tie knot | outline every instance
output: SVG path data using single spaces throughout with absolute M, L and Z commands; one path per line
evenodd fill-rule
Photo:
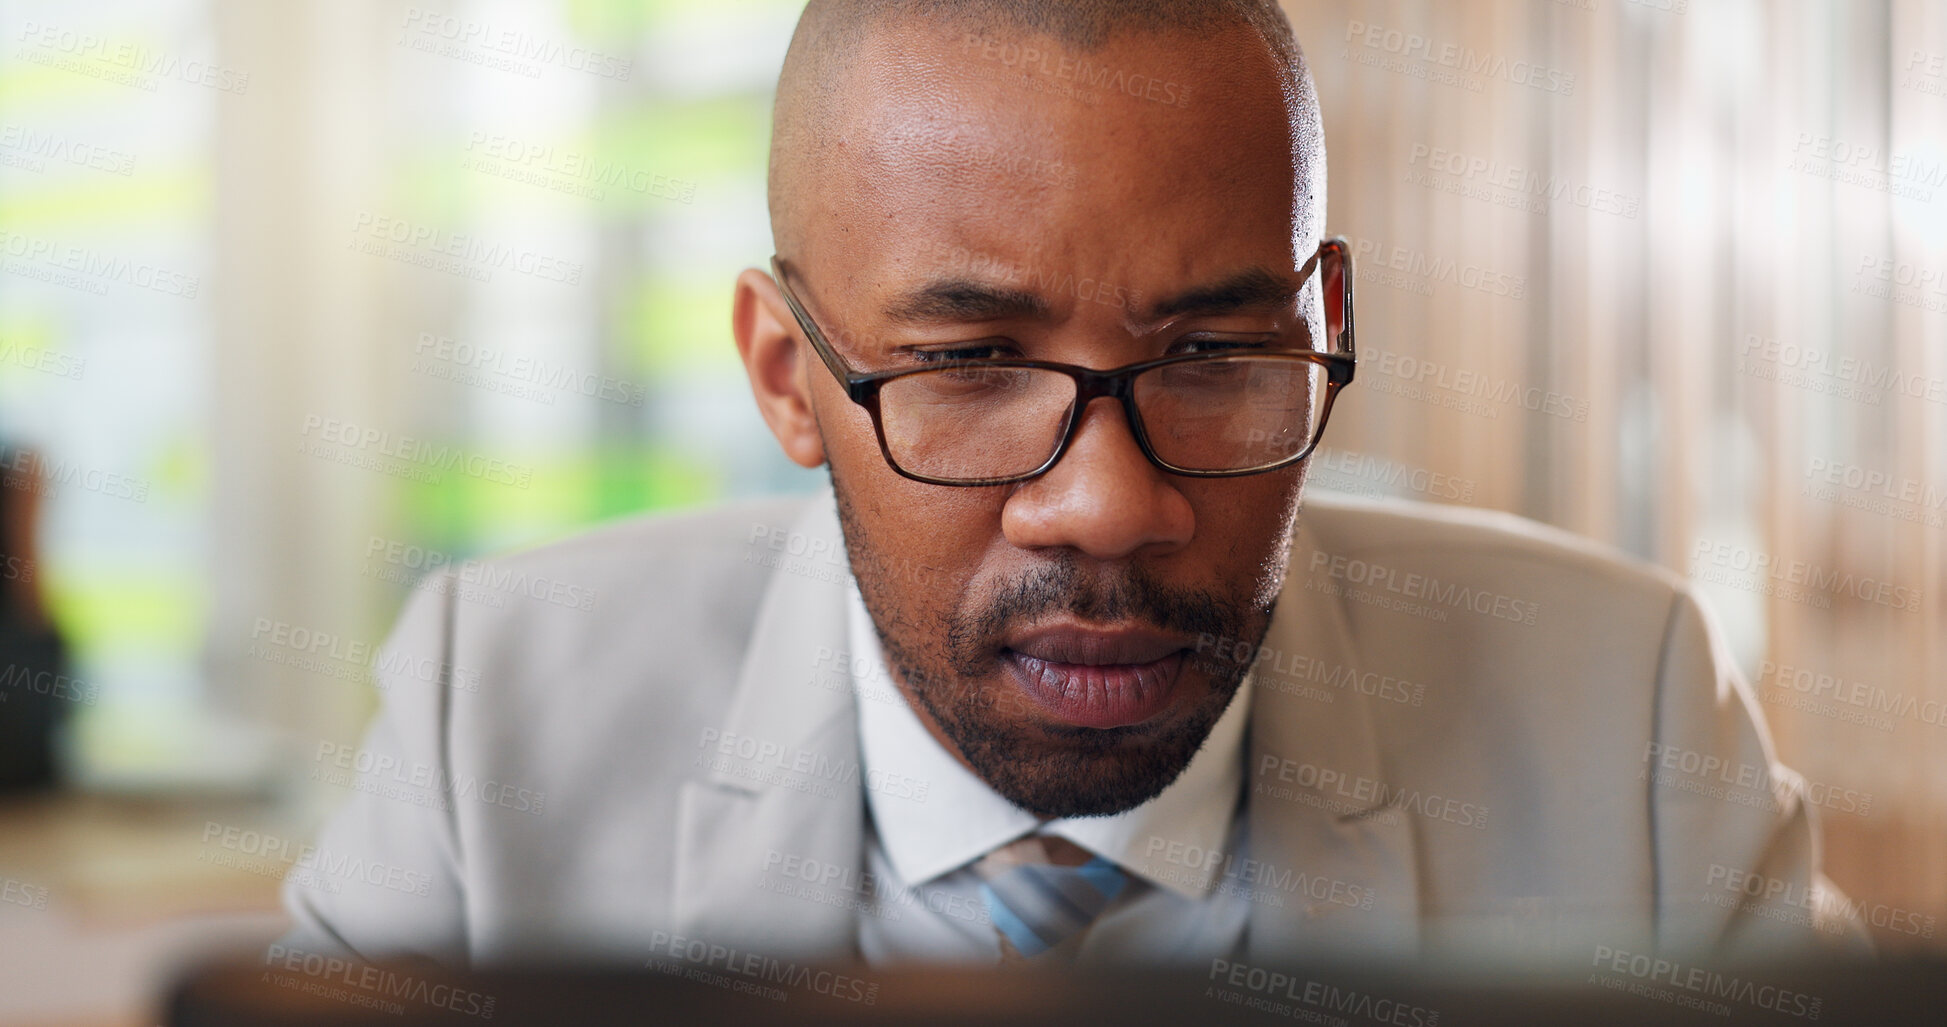
M 1030 835 L 995 850 L 974 866 L 983 881 L 980 890 L 990 918 L 1004 939 L 1004 958 L 1008 945 L 1022 957 L 1035 957 L 1054 949 L 1085 931 L 1128 883 L 1125 873 L 1111 861 L 1091 855 L 1066 839 Z

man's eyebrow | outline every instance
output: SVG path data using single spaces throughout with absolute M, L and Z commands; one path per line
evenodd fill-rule
M 1155 299 L 1144 313 L 1149 321 L 1159 321 L 1186 314 L 1222 313 L 1253 308 L 1283 306 L 1295 297 L 1304 283 L 1302 279 L 1276 273 L 1260 265 L 1242 269 L 1213 282 L 1195 286 Z
M 958 323 L 1010 319 L 1035 319 L 1048 317 L 1052 307 L 1046 298 L 1034 292 L 963 278 L 935 281 L 894 297 L 883 310 L 887 319 L 896 324 Z M 1212 282 L 1197 285 L 1154 301 L 1144 313 L 1147 321 L 1160 321 L 1186 314 L 1224 313 L 1243 309 L 1284 306 L 1296 296 L 1304 281 L 1276 273 L 1260 265 L 1244 268 Z
M 887 304 L 884 312 L 887 319 L 897 324 L 974 322 L 1015 318 L 1042 318 L 1048 315 L 1051 306 L 1046 299 L 1032 292 L 999 286 L 968 279 L 948 279 L 931 283 L 897 296 Z

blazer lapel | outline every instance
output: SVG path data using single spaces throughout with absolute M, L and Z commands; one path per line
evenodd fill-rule
M 698 748 L 697 769 L 679 796 L 673 928 L 692 940 L 765 952 L 782 957 L 831 960 L 857 957 L 855 901 L 809 892 L 840 891 L 855 894 L 862 880 L 864 800 L 854 696 L 848 679 L 839 688 L 818 677 L 818 667 L 846 648 L 845 604 L 849 570 L 831 493 L 827 489 L 793 523 L 787 547 L 764 553 L 778 562 L 760 605 L 747 653 L 721 731 Z
M 1341 600 L 1332 595 L 1331 580 L 1307 571 L 1318 544 L 1301 513 L 1295 535 L 1289 574 L 1264 645 L 1254 661 L 1253 704 L 1246 783 L 1250 855 L 1279 874 L 1303 875 L 1303 890 L 1293 887 L 1284 906 L 1258 905 L 1253 911 L 1245 948 L 1251 959 L 1366 956 L 1410 957 L 1419 946 L 1414 814 L 1404 810 L 1381 761 L 1371 700 L 1356 688 L 1315 684 L 1320 679 L 1339 683 L 1362 668 Z M 1322 701 L 1317 691 L 1330 691 L 1331 701 Z

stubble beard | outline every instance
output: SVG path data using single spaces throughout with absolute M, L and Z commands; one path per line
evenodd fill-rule
M 1179 672 L 1177 704 L 1160 720 L 1107 729 L 1050 724 L 1013 681 L 1000 653 L 1006 631 L 1058 612 L 1101 623 L 1134 620 L 1200 640 L 1221 638 L 1254 652 L 1267 630 L 1276 597 L 1261 607 L 1204 591 L 1163 586 L 1139 565 L 1127 565 L 1112 577 L 1086 576 L 1075 554 L 1066 553 L 994 589 L 968 590 L 954 610 L 918 622 L 893 614 L 904 608 L 896 589 L 921 587 L 922 575 L 899 575 L 855 516 L 842 483 L 834 473 L 833 485 L 852 569 L 890 671 L 909 702 L 916 703 L 977 774 L 1003 798 L 1029 812 L 1046 817 L 1107 816 L 1131 809 L 1158 795 L 1181 775 L 1235 696 L 1250 664 L 1186 655 Z M 1009 712 L 1029 713 L 1040 723 L 1023 723 Z

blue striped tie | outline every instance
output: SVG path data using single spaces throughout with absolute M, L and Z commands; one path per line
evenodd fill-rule
M 1107 908 L 1127 884 L 1127 875 L 1110 860 L 1091 856 L 1078 865 L 1063 865 L 1051 860 L 1087 856 L 1085 851 L 1061 838 L 1029 836 L 994 851 L 975 865 L 984 880 L 979 888 L 992 923 L 1021 959 L 1042 956 L 1085 929 Z

